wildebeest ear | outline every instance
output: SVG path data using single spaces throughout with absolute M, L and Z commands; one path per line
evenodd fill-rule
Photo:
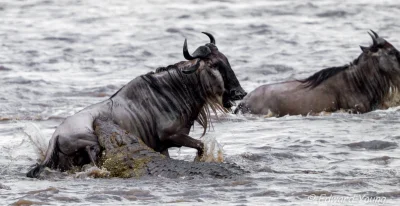
M 363 53 L 364 52 L 365 52 L 369 51 L 369 47 L 365 47 L 360 45 L 360 47 Z
M 194 64 L 187 68 L 182 70 L 182 73 L 186 74 L 190 74 L 194 72 L 198 69 L 200 65 L 200 61 L 197 61 L 196 64 Z

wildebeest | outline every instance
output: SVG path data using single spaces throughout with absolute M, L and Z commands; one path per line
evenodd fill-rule
M 362 51 L 358 58 L 348 65 L 328 68 L 322 70 L 305 79 L 272 84 L 262 85 L 247 95 L 235 110 L 235 113 L 243 113 L 262 114 L 270 116 L 299 115 L 305 115 L 323 112 L 332 112 L 341 109 L 354 113 L 363 113 L 368 112 L 376 108 L 382 104 L 385 97 L 389 94 L 390 88 L 395 89 L 399 86 L 400 70 L 400 58 L 399 51 L 388 42 L 371 30 L 372 34 L 369 33 L 374 43 L 368 47 L 360 46 Z
M 189 61 L 184 61 L 165 67 L 157 69 L 155 73 L 150 73 L 137 77 L 124 86 L 108 99 L 102 102 L 92 105 L 65 119 L 61 125 L 55 131 L 49 143 L 45 158 L 42 163 L 38 165 L 27 173 L 27 177 L 38 177 L 43 168 L 47 166 L 54 169 L 67 170 L 73 165 L 79 166 L 90 162 L 95 163 L 102 150 L 98 143 L 98 138 L 93 131 L 93 121 L 99 117 L 110 119 L 121 128 L 142 139 L 145 144 L 156 151 L 168 156 L 168 148 L 184 146 L 197 149 L 198 157 L 202 155 L 204 146 L 202 142 L 193 138 L 188 135 L 191 127 L 195 120 L 204 127 L 204 134 L 209 123 L 210 107 L 214 112 L 218 109 L 224 111 L 232 106 L 231 101 L 242 99 L 246 94 L 236 77 L 225 55 L 218 51 L 214 38 L 211 34 L 204 32 L 209 37 L 211 42 L 198 48 L 192 55 L 189 54 L 186 39 L 183 48 L 183 55 Z

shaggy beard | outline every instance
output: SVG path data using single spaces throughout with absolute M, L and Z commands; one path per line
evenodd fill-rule
M 218 111 L 223 114 L 225 114 L 229 112 L 229 110 L 224 107 L 222 101 L 222 96 L 215 96 L 213 97 L 209 97 L 206 99 L 206 103 L 205 103 L 200 111 L 196 121 L 201 125 L 204 129 L 202 136 L 204 136 L 208 127 L 209 129 L 211 125 L 212 127 L 211 117 L 211 113 L 218 117 Z

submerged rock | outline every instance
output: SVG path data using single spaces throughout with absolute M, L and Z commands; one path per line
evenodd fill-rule
M 155 176 L 160 176 L 172 178 L 197 175 L 197 176 L 223 178 L 229 178 L 246 173 L 245 171 L 236 165 L 223 163 L 193 162 L 171 159 L 155 151 L 147 146 L 138 138 L 122 129 L 117 125 L 110 121 L 106 121 L 98 119 L 94 121 L 95 133 L 99 139 L 99 143 L 104 150 L 103 155 L 100 161 L 100 166 L 110 172 L 110 177 L 131 178 L 137 178 L 148 175 Z

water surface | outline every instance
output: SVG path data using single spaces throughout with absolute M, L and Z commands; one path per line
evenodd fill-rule
M 24 131 L 47 142 L 62 120 L 89 105 L 105 100 L 122 86 L 137 76 L 183 60 L 182 51 L 183 40 L 187 37 L 190 52 L 209 41 L 202 31 L 214 34 L 219 50 L 226 55 L 244 89 L 249 92 L 263 84 L 305 77 L 323 68 L 343 65 L 355 59 L 360 53 L 359 45 L 367 46 L 372 42 L 366 32 L 371 28 L 400 49 L 399 24 L 400 5 L 396 0 L 368 1 L 359 0 L 351 1 L 293 1 L 243 1 L 235 0 L 213 1 L 184 1 L 170 0 L 132 1 L 28 0 L 0 2 L 0 174 L 0 201 L 5 204 L 27 201 L 59 205 L 70 204 L 140 204 L 180 203 L 193 205 L 214 204 L 251 205 L 279 204 L 286 205 L 314 205 L 330 203 L 344 205 L 374 205 L 381 203 L 392 205 L 400 201 L 400 165 L 398 147 L 400 140 L 399 107 L 376 111 L 363 115 L 340 113 L 314 117 L 288 116 L 281 118 L 270 118 L 228 115 L 214 118 L 214 127 L 205 136 L 216 138 L 223 147 L 226 161 L 238 164 L 250 171 L 248 175 L 230 180 L 189 178 L 167 179 L 162 177 L 138 179 L 104 179 L 82 178 L 57 173 L 45 180 L 28 179 L 25 174 L 38 157 L 36 151 Z M 195 150 L 183 148 L 170 150 L 172 157 L 192 161 L 195 155 Z M 195 138 L 200 137 L 202 130 L 197 124 L 191 134 Z M 333 198 L 362 198 L 333 203 Z M 385 202 L 371 202 L 374 198 L 382 198 Z

